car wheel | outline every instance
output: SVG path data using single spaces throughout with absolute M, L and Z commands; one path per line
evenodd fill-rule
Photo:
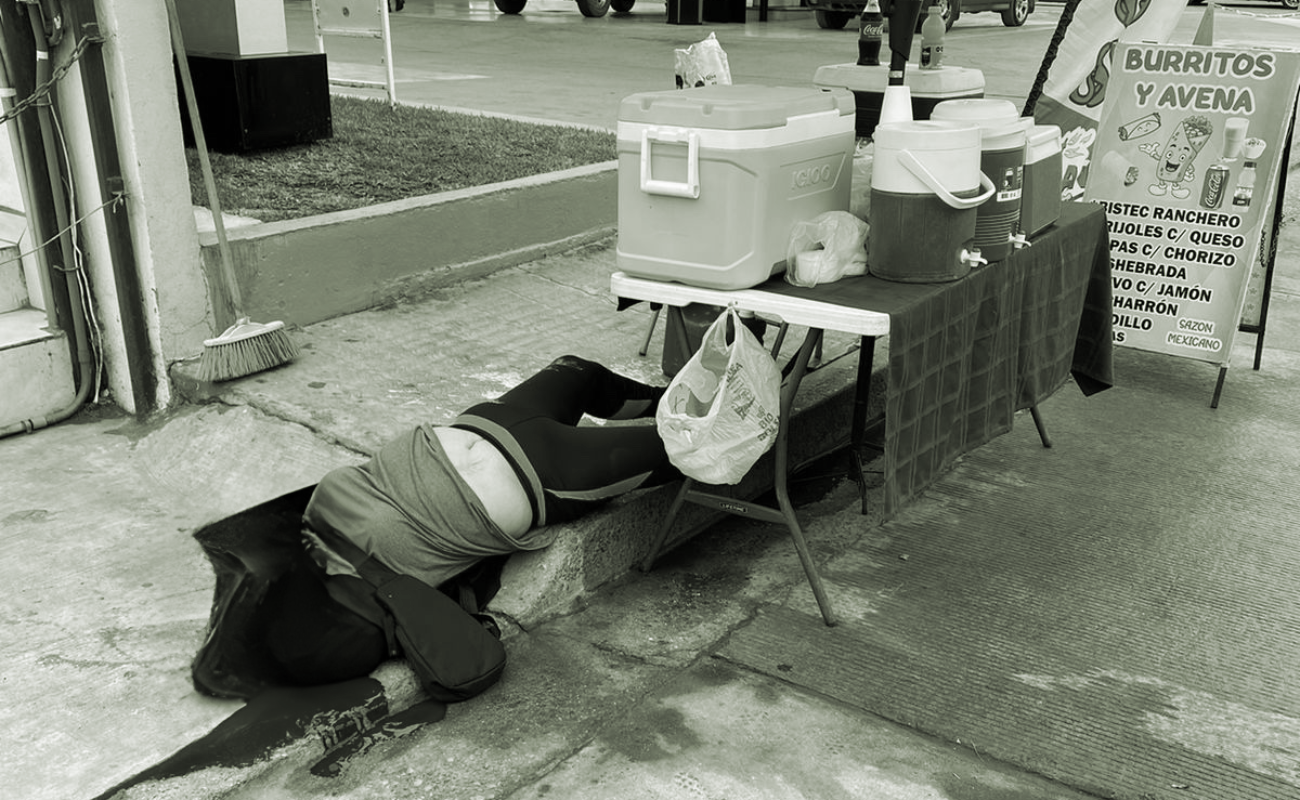
M 590 17 L 602 17 L 606 15 L 610 6 L 610 0 L 577 0 L 578 7 L 583 16 Z
M 818 27 L 822 29 L 835 30 L 839 30 L 845 28 L 848 22 L 854 15 L 849 12 L 834 11 L 819 9 L 815 9 L 815 17 Z
M 1292 9 L 1296 9 L 1300 8 L 1300 0 L 1282 0 L 1283 5 L 1287 8 Z
M 611 0 L 610 6 L 615 12 L 622 13 L 630 12 L 634 5 L 635 0 Z
M 1023 25 L 1026 21 L 1029 14 L 1029 0 L 1012 0 L 1011 5 L 1006 9 L 1001 12 L 1002 20 L 1005 26 L 1012 27 L 1018 27 Z
M 526 0 L 494 0 L 496 6 L 501 13 L 510 14 L 518 14 L 522 11 L 526 4 Z

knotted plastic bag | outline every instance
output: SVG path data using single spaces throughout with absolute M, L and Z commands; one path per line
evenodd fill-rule
M 866 274 L 866 241 L 869 231 L 868 223 L 845 211 L 828 211 L 810 220 L 797 222 L 792 230 L 787 251 L 786 281 L 796 286 L 809 287 L 838 280 L 843 277 Z
M 849 212 L 860 219 L 868 221 L 871 217 L 870 211 L 871 203 L 871 186 L 874 170 L 874 143 L 870 140 L 860 140 L 855 149 L 850 187 Z
M 731 85 L 731 76 L 727 56 L 713 32 L 707 38 L 684 49 L 675 49 L 676 81 L 677 88 L 691 88 L 710 85 Z
M 777 366 L 762 344 L 742 323 L 734 308 L 727 308 L 705 333 L 700 348 L 671 381 L 658 407 L 656 422 L 671 463 L 688 477 L 707 484 L 737 484 L 774 442 L 779 425 L 781 376 Z M 734 333 L 730 345 L 727 341 L 728 321 Z

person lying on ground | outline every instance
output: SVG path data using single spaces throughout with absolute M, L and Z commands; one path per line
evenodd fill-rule
M 241 554 L 242 565 L 266 582 L 264 595 L 255 605 L 245 602 L 237 615 L 215 608 L 207 643 L 194 664 L 195 685 L 213 694 L 246 694 L 232 672 L 237 661 L 260 660 L 262 670 L 294 685 L 321 685 L 368 675 L 387 657 L 383 630 L 334 601 L 325 587 L 325 575 L 355 573 L 354 567 L 330 545 L 341 537 L 398 574 L 413 576 L 436 588 L 485 559 L 548 546 L 559 532 L 556 527 L 621 494 L 679 479 L 654 425 L 578 425 L 584 414 L 607 420 L 652 419 L 665 388 L 647 385 L 621 375 L 596 362 L 570 355 L 562 356 L 497 399 L 472 406 L 448 425 L 421 424 L 385 444 L 366 463 L 333 469 L 314 487 L 302 517 L 306 558 L 300 548 L 288 566 L 260 565 Z M 218 631 L 223 616 L 239 631 Z M 218 603 L 223 594 L 219 570 Z

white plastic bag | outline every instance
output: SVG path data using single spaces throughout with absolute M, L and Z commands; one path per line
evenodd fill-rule
M 843 277 L 866 274 L 866 239 L 869 233 L 868 223 L 845 211 L 828 211 L 810 220 L 797 222 L 792 229 L 787 254 L 786 281 L 796 286 L 809 287 L 838 280 Z
M 711 85 L 731 85 L 731 76 L 727 56 L 713 32 L 707 38 L 684 49 L 675 49 L 676 83 L 678 89 Z
M 871 217 L 870 211 L 871 199 L 871 185 L 874 169 L 874 143 L 870 140 L 860 140 L 855 149 L 850 190 L 849 212 L 860 219 L 868 221 Z
M 775 440 L 779 424 L 781 376 L 776 364 L 757 338 L 743 325 L 735 308 L 727 308 L 705 333 L 700 348 L 670 383 L 657 409 L 656 422 L 670 460 L 685 476 L 707 484 L 737 484 Z M 732 344 L 725 342 L 729 319 L 734 332 Z

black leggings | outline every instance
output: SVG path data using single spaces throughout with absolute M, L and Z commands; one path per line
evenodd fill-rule
M 653 417 L 664 388 L 646 385 L 616 373 L 598 363 L 573 356 L 563 356 L 494 401 L 476 405 L 454 420 L 455 427 L 470 429 L 494 442 L 510 459 L 533 500 L 536 526 L 571 520 L 601 502 L 638 488 L 659 485 L 681 477 L 670 463 L 654 425 L 577 425 L 584 414 L 611 421 Z

